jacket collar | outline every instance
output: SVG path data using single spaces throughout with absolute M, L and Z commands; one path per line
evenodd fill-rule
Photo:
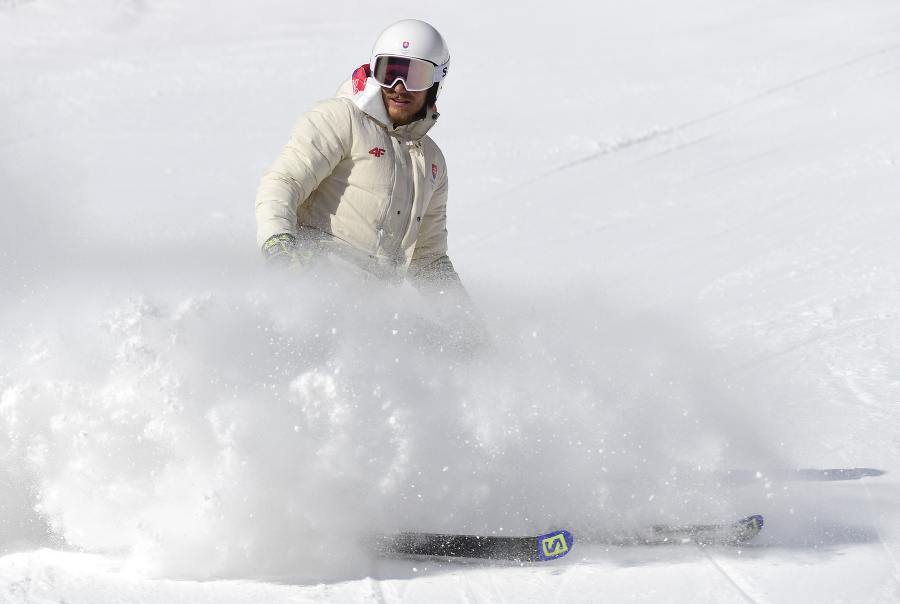
M 433 106 L 427 109 L 423 118 L 405 126 L 394 127 L 390 119 L 383 101 L 380 85 L 373 79 L 369 77 L 364 80 L 357 78 L 348 78 L 339 89 L 336 96 L 350 99 L 357 107 L 392 133 L 402 134 L 406 132 L 411 140 L 418 140 L 425 136 L 434 125 L 440 115 Z

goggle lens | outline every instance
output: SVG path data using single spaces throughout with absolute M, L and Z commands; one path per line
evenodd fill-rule
M 378 56 L 372 68 L 372 76 L 382 87 L 393 88 L 398 80 L 402 81 L 407 91 L 420 91 L 429 89 L 434 83 L 435 66 L 429 62 L 413 58 L 390 56 Z

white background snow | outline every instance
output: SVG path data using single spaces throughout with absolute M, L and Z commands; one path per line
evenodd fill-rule
M 892 0 L 680 1 L 389 4 L 146 0 L 0 0 L 0 461 L 0 602 L 900 602 L 900 182 L 900 4 Z M 411 288 L 369 289 L 344 279 L 280 278 L 262 272 L 252 208 L 255 189 L 299 115 L 367 60 L 373 39 L 389 23 L 408 16 L 431 21 L 449 41 L 453 61 L 433 135 L 450 162 L 450 255 L 486 318 L 494 349 L 471 358 L 441 344 L 422 327 L 428 311 Z M 576 532 L 576 549 L 559 562 L 525 566 L 377 558 L 358 544 L 371 531 L 417 530 L 525 534 L 560 526 Z M 624 531 L 650 523 L 727 521 L 757 512 L 767 519 L 760 537 L 741 548 L 613 547 L 577 542 L 579 531 Z M 884 477 L 842 483 L 756 482 L 738 487 L 716 479 L 721 471 L 875 466 L 889 471 Z

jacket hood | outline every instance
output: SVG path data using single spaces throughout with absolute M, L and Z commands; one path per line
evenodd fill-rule
M 381 92 L 381 87 L 373 78 L 369 77 L 368 65 L 364 65 L 355 71 L 353 75 L 341 85 L 335 96 L 341 98 L 348 98 L 362 111 L 390 131 L 402 132 L 407 129 L 412 139 L 418 139 L 424 136 L 434 125 L 440 115 L 434 106 L 426 108 L 424 117 L 405 126 L 394 127 L 386 109 Z

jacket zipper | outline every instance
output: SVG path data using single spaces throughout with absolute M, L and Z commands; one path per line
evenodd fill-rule
M 395 157 L 394 138 L 391 134 L 386 132 L 387 141 L 391 150 L 391 159 L 390 163 L 391 167 L 391 173 L 389 195 L 379 221 L 376 233 L 376 247 L 373 253 L 377 256 L 379 251 L 383 249 L 384 227 L 389 212 L 393 204 L 394 193 L 396 188 L 396 184 L 397 172 L 396 174 L 397 163 Z
M 415 166 L 413 165 L 417 158 L 413 158 L 413 151 L 416 146 L 415 142 L 411 141 L 407 133 L 406 141 L 404 143 L 404 151 L 409 164 L 407 172 L 407 187 L 408 193 L 406 201 L 405 213 L 406 215 L 402 225 L 398 232 L 394 255 L 398 257 L 400 251 L 412 218 L 412 210 L 415 198 L 415 184 L 414 182 Z

